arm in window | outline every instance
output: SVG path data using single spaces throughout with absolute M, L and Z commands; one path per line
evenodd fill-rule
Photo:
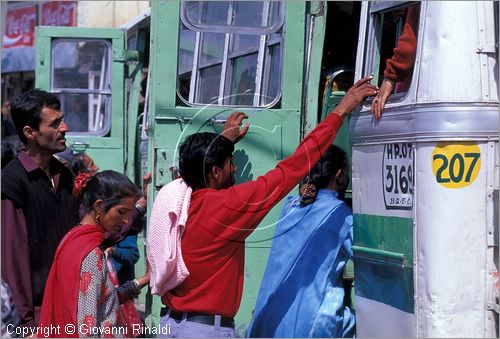
M 393 81 L 403 81 L 408 77 L 413 69 L 416 53 L 417 36 L 420 5 L 414 5 L 408 9 L 406 20 L 402 33 L 399 39 L 392 58 L 387 60 L 386 64 L 386 68 L 384 72 L 384 77 Z
M 387 99 L 394 89 L 396 82 L 400 82 L 406 80 L 411 79 L 411 73 L 413 70 L 416 53 L 418 22 L 419 17 L 420 5 L 418 4 L 409 8 L 402 34 L 399 39 L 392 58 L 386 61 L 386 68 L 384 72 L 384 79 L 380 87 L 379 95 L 372 101 L 372 110 L 376 119 L 380 118 L 385 106 Z M 401 89 L 406 91 L 409 85 L 407 80 Z

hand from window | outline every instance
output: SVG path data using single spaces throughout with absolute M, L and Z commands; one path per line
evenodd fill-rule
M 372 103 L 371 110 L 377 120 L 380 118 L 384 109 L 387 99 L 392 92 L 394 88 L 394 81 L 390 80 L 391 79 L 384 78 L 384 79 L 380 88 L 379 93 L 373 100 Z

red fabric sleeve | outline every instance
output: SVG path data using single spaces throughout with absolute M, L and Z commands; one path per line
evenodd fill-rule
M 420 5 L 418 4 L 414 6 L 409 7 L 403 31 L 399 39 L 392 58 L 386 61 L 386 68 L 384 72 L 384 77 L 394 81 L 402 81 L 410 74 L 413 69 L 416 54 L 417 38 L 418 24 Z
M 342 117 L 335 114 L 329 114 L 329 116 L 307 135 L 292 155 L 278 163 L 274 169 L 259 177 L 254 181 L 237 185 L 225 190 L 212 190 L 204 200 L 205 206 L 199 207 L 210 211 L 210 215 L 220 227 L 216 232 L 223 238 L 242 241 L 250 235 L 267 213 L 301 181 L 326 150 L 332 143 L 343 121 Z M 210 208 L 210 203 L 214 199 L 222 201 L 224 207 L 216 210 Z

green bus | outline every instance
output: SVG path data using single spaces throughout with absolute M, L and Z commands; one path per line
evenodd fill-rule
M 189 134 L 200 131 L 220 132 L 225 119 L 235 110 L 247 113 L 252 127 L 237 147 L 233 158 L 238 167 L 237 182 L 252 180 L 292 153 L 303 137 L 332 110 L 355 80 L 373 72 L 374 83 L 381 84 L 387 59 L 391 58 L 405 24 L 409 6 L 420 6 L 414 64 L 405 88 L 399 87 L 390 95 L 382 119 L 374 120 L 369 99 L 345 121 L 335 143 L 347 150 L 352 160 L 352 181 L 346 198 L 352 204 L 354 215 L 354 286 L 352 300 L 357 314 L 357 336 L 424 337 L 453 336 L 498 337 L 498 196 L 499 186 L 498 127 L 498 1 L 465 2 L 345 1 L 151 1 L 151 8 L 119 29 L 96 29 L 53 27 L 36 27 L 36 86 L 59 95 L 71 131 L 67 134 L 68 146 L 88 153 L 102 169 L 112 169 L 123 172 L 138 183 L 146 171 L 152 172 L 149 207 L 159 189 L 177 176 L 178 145 Z M 241 336 L 249 324 L 282 203 L 275 207 L 246 242 L 245 280 L 243 299 L 235 322 Z M 144 292 L 136 304 L 144 313 L 147 325 L 157 326 L 162 305 L 158 297 Z M 142 257 L 147 226 L 140 236 Z M 137 266 L 137 274 L 144 270 L 143 264 Z

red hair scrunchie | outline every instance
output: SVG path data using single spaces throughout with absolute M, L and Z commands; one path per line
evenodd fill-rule
M 74 197 L 80 198 L 82 193 L 83 188 L 85 187 L 89 178 L 93 176 L 91 173 L 80 173 L 75 177 L 74 181 L 74 185 L 72 193 Z

